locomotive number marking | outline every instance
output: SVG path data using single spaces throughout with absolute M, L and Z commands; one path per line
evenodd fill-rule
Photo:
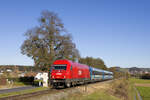
M 78 75 L 82 75 L 82 71 L 80 69 L 78 72 Z

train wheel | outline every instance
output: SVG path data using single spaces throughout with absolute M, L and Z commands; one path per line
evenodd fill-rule
M 56 84 L 52 84 L 52 88 L 54 89 L 58 88 L 58 84 L 54 83 Z
M 56 89 L 57 87 L 58 86 L 52 85 L 52 89 Z
M 69 83 L 66 83 L 66 87 L 69 87 L 67 88 L 71 87 L 71 83 L 67 82 Z

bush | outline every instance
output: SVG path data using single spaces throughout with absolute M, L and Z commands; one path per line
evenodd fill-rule
M 33 85 L 34 81 L 34 77 L 20 77 L 19 80 L 19 82 L 21 82 L 25 84 L 26 85 Z
M 21 82 L 26 82 L 33 83 L 34 81 L 34 77 L 20 77 L 19 80 Z
M 19 78 L 7 78 L 9 82 L 10 81 L 19 82 Z
M 19 82 L 21 82 L 27 85 L 32 85 L 34 82 L 34 77 L 21 77 L 19 78 L 8 78 L 8 81 Z
M 34 80 L 34 84 L 35 86 L 39 86 L 39 82 L 41 82 L 41 84 L 43 84 L 43 80 Z
M 150 79 L 150 74 L 144 74 L 139 77 L 142 79 Z
M 125 100 L 129 99 L 128 98 L 128 81 L 126 79 L 123 79 L 119 80 L 115 80 L 117 81 L 113 82 L 112 87 L 113 94 L 117 96 L 118 97 L 123 98 Z
M 0 85 L 6 85 L 7 83 L 6 78 L 0 78 Z

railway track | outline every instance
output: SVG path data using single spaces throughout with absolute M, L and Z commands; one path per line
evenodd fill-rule
M 11 96 L 0 98 L 0 100 L 18 100 L 27 99 L 28 98 L 37 96 L 42 95 L 49 94 L 53 93 L 54 94 L 58 92 L 64 92 L 64 90 L 70 89 L 74 88 L 72 87 L 73 88 L 68 88 L 54 89 L 51 88 L 47 90 L 38 91 L 38 92 L 29 93 L 18 95 Z
M 40 95 L 40 96 L 48 94 L 54 94 L 68 91 L 69 90 L 74 90 L 78 88 L 79 87 L 88 86 L 86 85 L 98 84 L 96 83 L 91 83 L 93 84 L 89 84 L 81 85 L 69 88 L 54 89 L 51 88 L 47 90 L 40 91 L 32 93 L 30 93 L 19 95 L 12 96 L 0 98 L 0 100 L 28 100 L 28 98 L 30 98 L 35 97 Z M 107 82 L 105 83 L 110 82 L 113 80 L 108 80 L 110 81 L 97 82 L 100 83 L 104 83 Z
M 53 92 L 57 91 L 56 90 L 50 89 L 49 90 L 45 90 L 32 93 L 30 93 L 19 95 L 12 96 L 0 98 L 0 100 L 20 100 L 31 97 L 43 94 L 47 94 Z

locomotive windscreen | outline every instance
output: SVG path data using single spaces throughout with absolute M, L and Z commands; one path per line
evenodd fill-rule
M 66 65 L 55 65 L 54 64 L 53 69 L 58 70 L 66 70 Z

